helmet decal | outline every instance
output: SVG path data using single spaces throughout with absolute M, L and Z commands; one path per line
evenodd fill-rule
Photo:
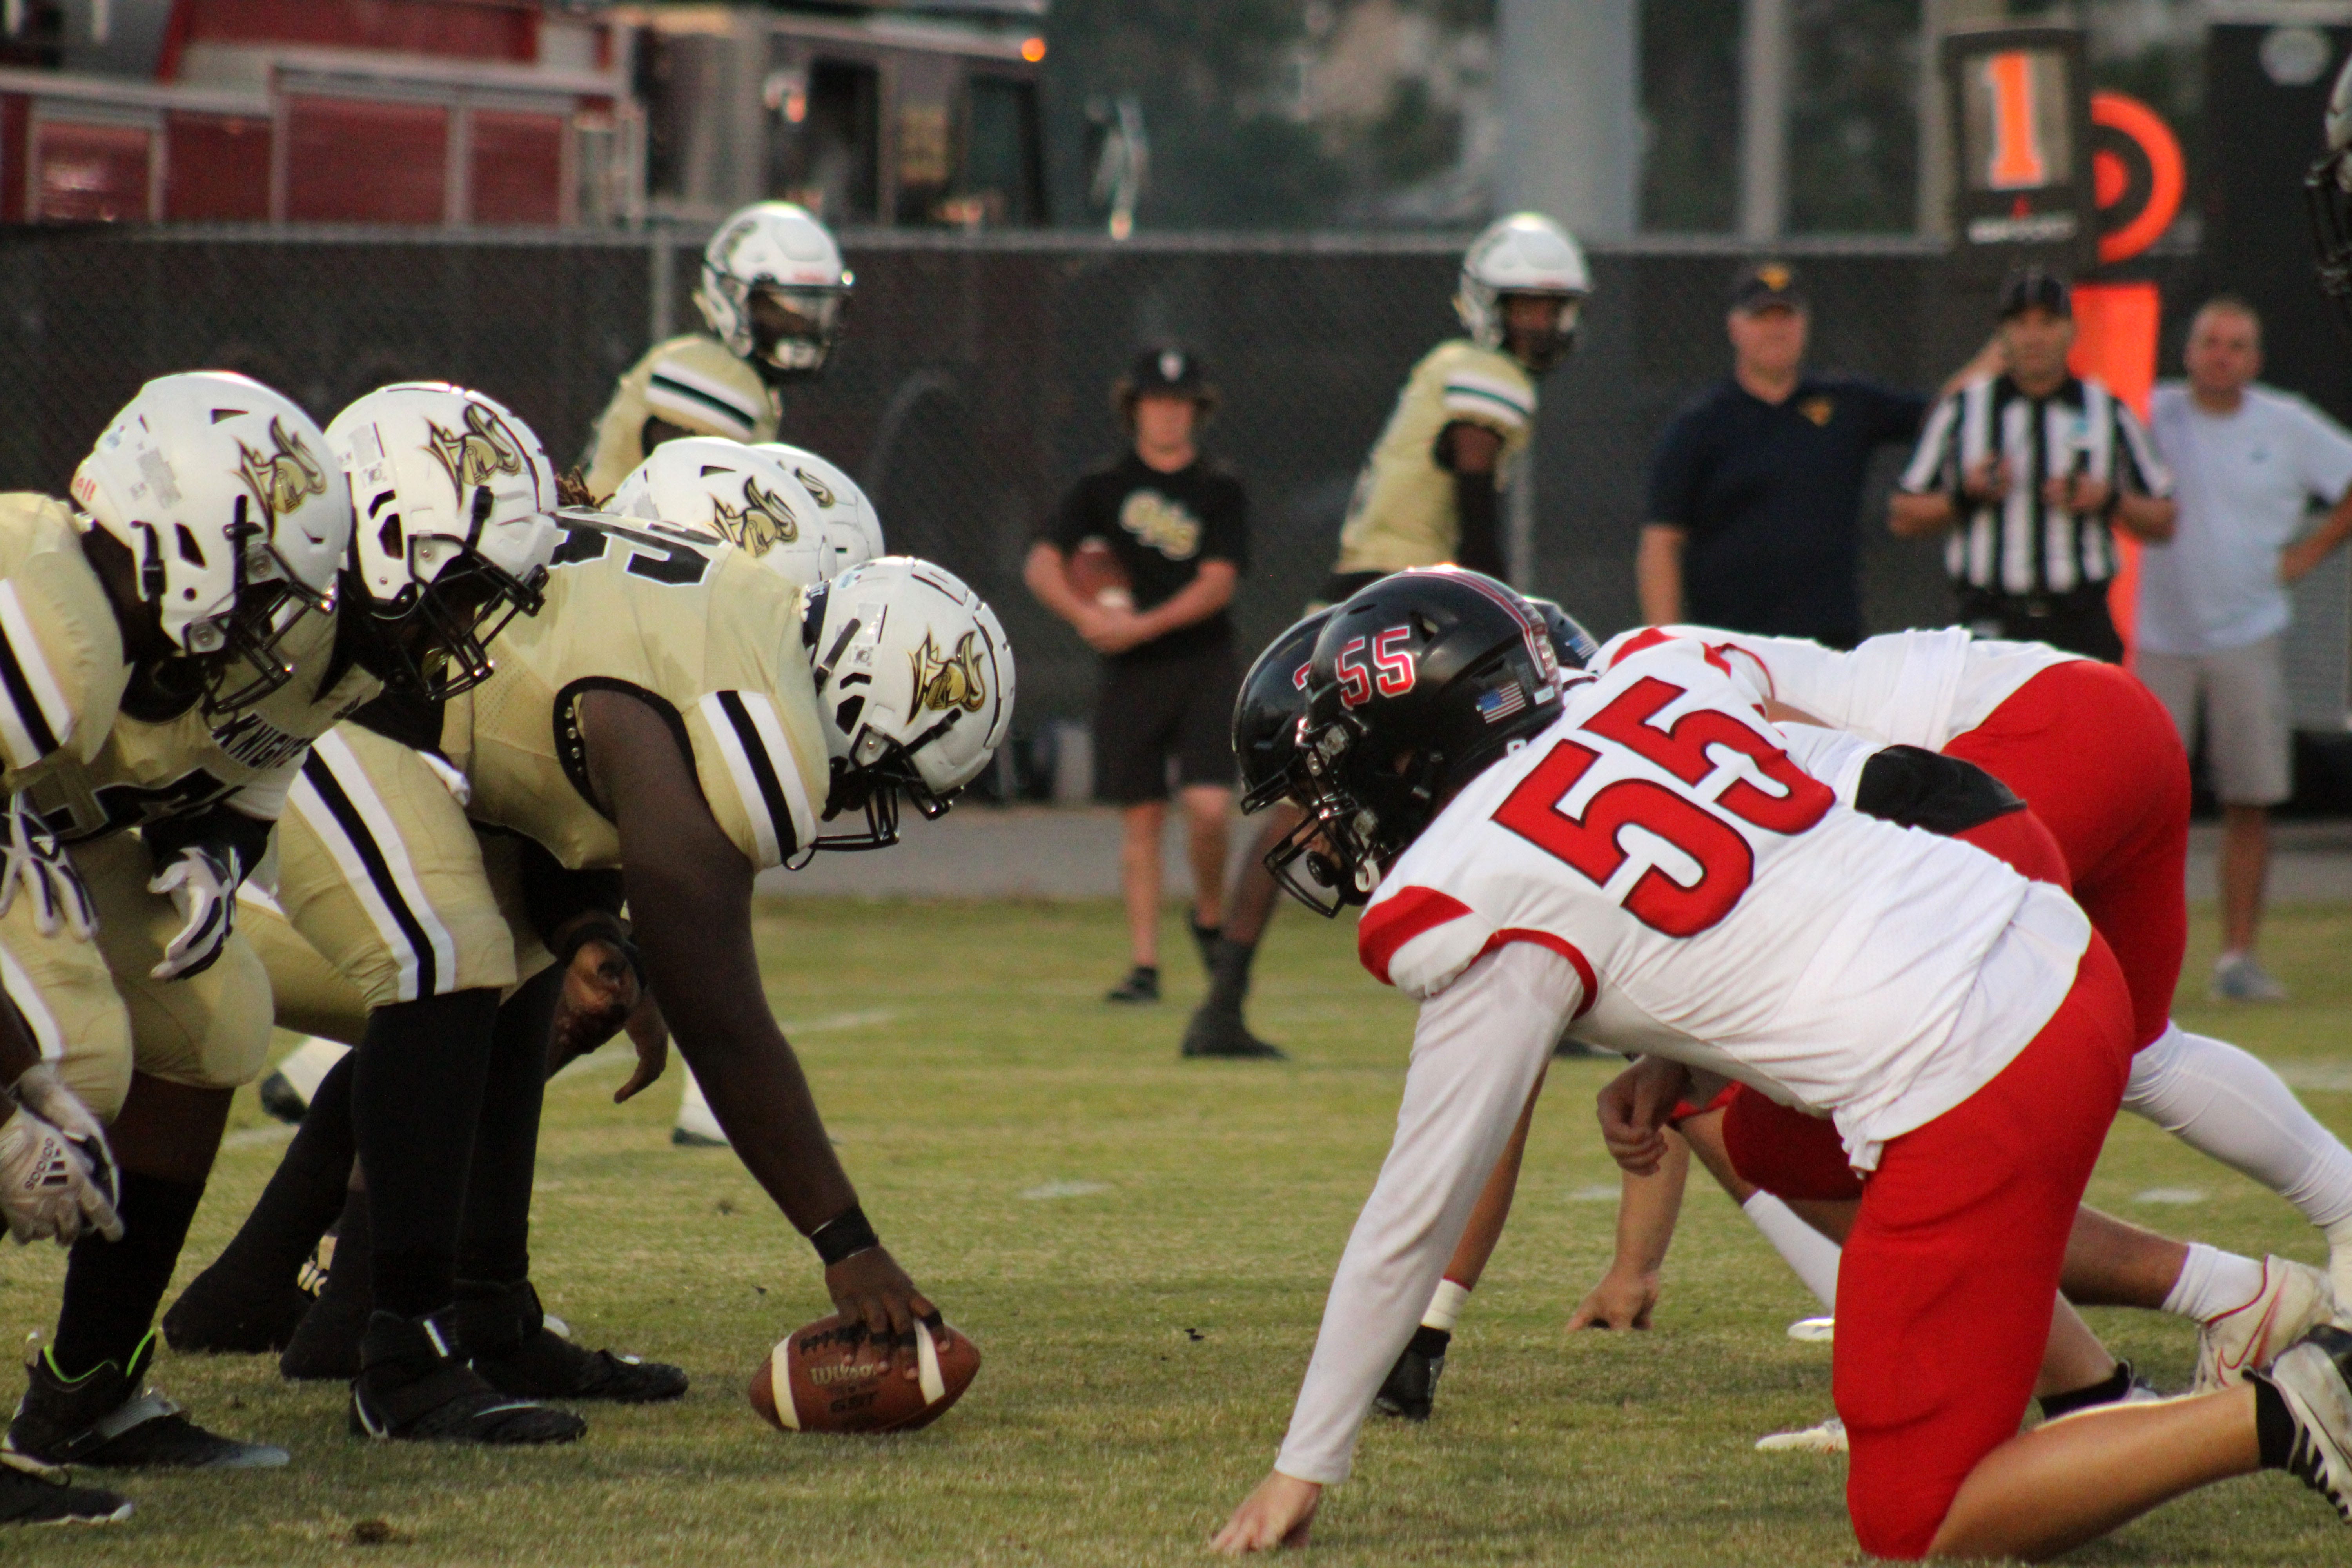
M 984 707 L 987 698 L 975 632 L 964 633 L 952 656 L 941 657 L 928 632 L 921 646 L 909 655 L 915 681 L 915 708 L 917 711 L 961 709 L 976 712 Z
M 468 402 L 464 412 L 464 432 L 449 429 L 427 418 L 428 451 L 448 474 L 462 504 L 467 491 L 488 483 L 496 475 L 520 476 L 525 470 L 520 445 L 494 415 L 478 403 Z
M 723 498 L 714 493 L 711 498 L 714 523 L 728 539 L 756 556 L 781 543 L 793 543 L 799 539 L 799 525 L 787 502 L 781 497 L 762 488 L 756 476 L 746 476 L 742 488 L 743 505 L 731 508 Z
M 262 509 L 274 519 L 297 510 L 307 496 L 326 494 L 326 472 L 298 434 L 289 434 L 280 418 L 273 416 L 268 432 L 276 451 L 268 456 L 240 440 L 241 462 L 239 475 Z
M 837 503 L 835 494 L 821 479 L 811 473 L 807 468 L 796 466 L 792 472 L 820 508 L 830 509 Z

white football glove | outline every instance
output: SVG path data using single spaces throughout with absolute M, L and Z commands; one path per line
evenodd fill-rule
M 89 1229 L 117 1241 L 124 1233 L 115 1207 L 120 1178 L 101 1126 L 47 1066 L 36 1065 L 20 1078 L 12 1091 L 17 1108 L 0 1127 L 0 1213 L 19 1245 L 47 1237 L 68 1247 Z
M 24 793 L 18 791 L 0 812 L 0 915 L 5 914 L 21 890 L 32 899 L 37 926 L 43 936 L 54 936 L 62 926 L 80 940 L 90 940 L 99 923 L 89 890 L 62 845 L 32 808 Z
M 234 854 L 226 861 L 202 845 L 191 844 L 147 886 L 151 893 L 170 895 L 184 923 L 168 945 L 163 961 L 151 971 L 152 979 L 169 980 L 199 974 L 215 961 L 230 933 L 236 889 L 241 879 Z

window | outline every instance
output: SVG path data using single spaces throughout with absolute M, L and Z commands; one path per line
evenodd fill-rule
M 959 176 L 957 210 L 950 215 L 970 226 L 1036 226 L 1045 221 L 1036 87 L 1031 82 L 979 74 L 968 82 L 967 131 Z
M 438 105 L 300 96 L 290 99 L 286 218 L 296 221 L 436 225 L 446 221 L 449 126 L 447 109 Z
M 801 203 L 830 224 L 872 222 L 878 216 L 879 158 L 879 79 L 874 66 L 821 58 L 807 65 L 804 74 L 787 66 L 774 73 L 766 97 L 771 116 L 769 189 L 772 195 Z
M 75 222 L 144 221 L 150 216 L 152 132 L 142 127 L 37 121 L 34 135 L 34 218 L 37 221 Z

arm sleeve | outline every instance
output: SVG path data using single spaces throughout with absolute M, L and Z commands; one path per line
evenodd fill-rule
M 1958 491 L 1960 480 L 1957 441 L 1961 406 L 1961 394 L 1956 393 L 1938 402 L 1927 420 L 1909 461 L 1899 479 L 1897 488 L 1906 493 L 1921 494 Z
M 1507 577 L 1499 539 L 1499 499 L 1493 475 L 1456 472 L 1452 476 L 1456 504 L 1459 531 L 1456 557 L 1458 564 L 1502 580 Z
M 2352 435 L 2320 412 L 2306 405 L 2298 410 L 2303 415 L 2298 447 L 2299 477 L 2308 493 L 2318 498 L 2324 505 L 2334 507 L 2352 488 Z
M 1645 521 L 1688 528 L 1695 526 L 1698 481 L 1696 421 L 1687 411 L 1671 423 L 1654 454 L 1649 471 Z
M 1582 997 L 1581 983 L 1565 957 L 1530 942 L 1512 942 L 1486 956 L 1421 1009 L 1394 1142 L 1334 1278 L 1315 1350 L 1276 1467 L 1284 1475 L 1325 1484 L 1343 1481 L 1373 1395 L 1417 1323 L 1550 1051 Z

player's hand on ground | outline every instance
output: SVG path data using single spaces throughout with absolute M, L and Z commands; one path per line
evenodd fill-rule
M 1622 1169 L 1637 1176 L 1655 1173 L 1668 1149 L 1663 1129 L 1688 1085 L 1688 1071 L 1678 1063 L 1650 1056 L 1639 1060 L 1600 1090 L 1595 1106 L 1605 1146 Z
M 655 996 L 648 991 L 629 1016 L 625 1027 L 636 1052 L 635 1065 L 629 1079 L 614 1093 L 614 1103 L 623 1103 L 660 1079 L 665 1073 L 669 1054 L 669 1034 Z
M 1213 1549 L 1226 1555 L 1288 1548 L 1303 1548 L 1307 1542 L 1313 1519 L 1319 1505 L 1323 1487 L 1274 1471 L 1253 1490 L 1213 1539 Z
M 919 1319 L 936 1324 L 941 1316 L 883 1246 L 875 1245 L 826 1268 L 825 1284 L 836 1309 L 845 1319 L 862 1319 L 875 1342 L 891 1346 L 893 1360 L 909 1380 L 920 1374 L 912 1329 Z
M 1566 1325 L 1571 1331 L 1593 1329 L 1647 1331 L 1651 1326 L 1651 1315 L 1659 1295 L 1659 1277 L 1655 1272 L 1641 1273 L 1623 1272 L 1612 1268 L 1578 1306 Z

